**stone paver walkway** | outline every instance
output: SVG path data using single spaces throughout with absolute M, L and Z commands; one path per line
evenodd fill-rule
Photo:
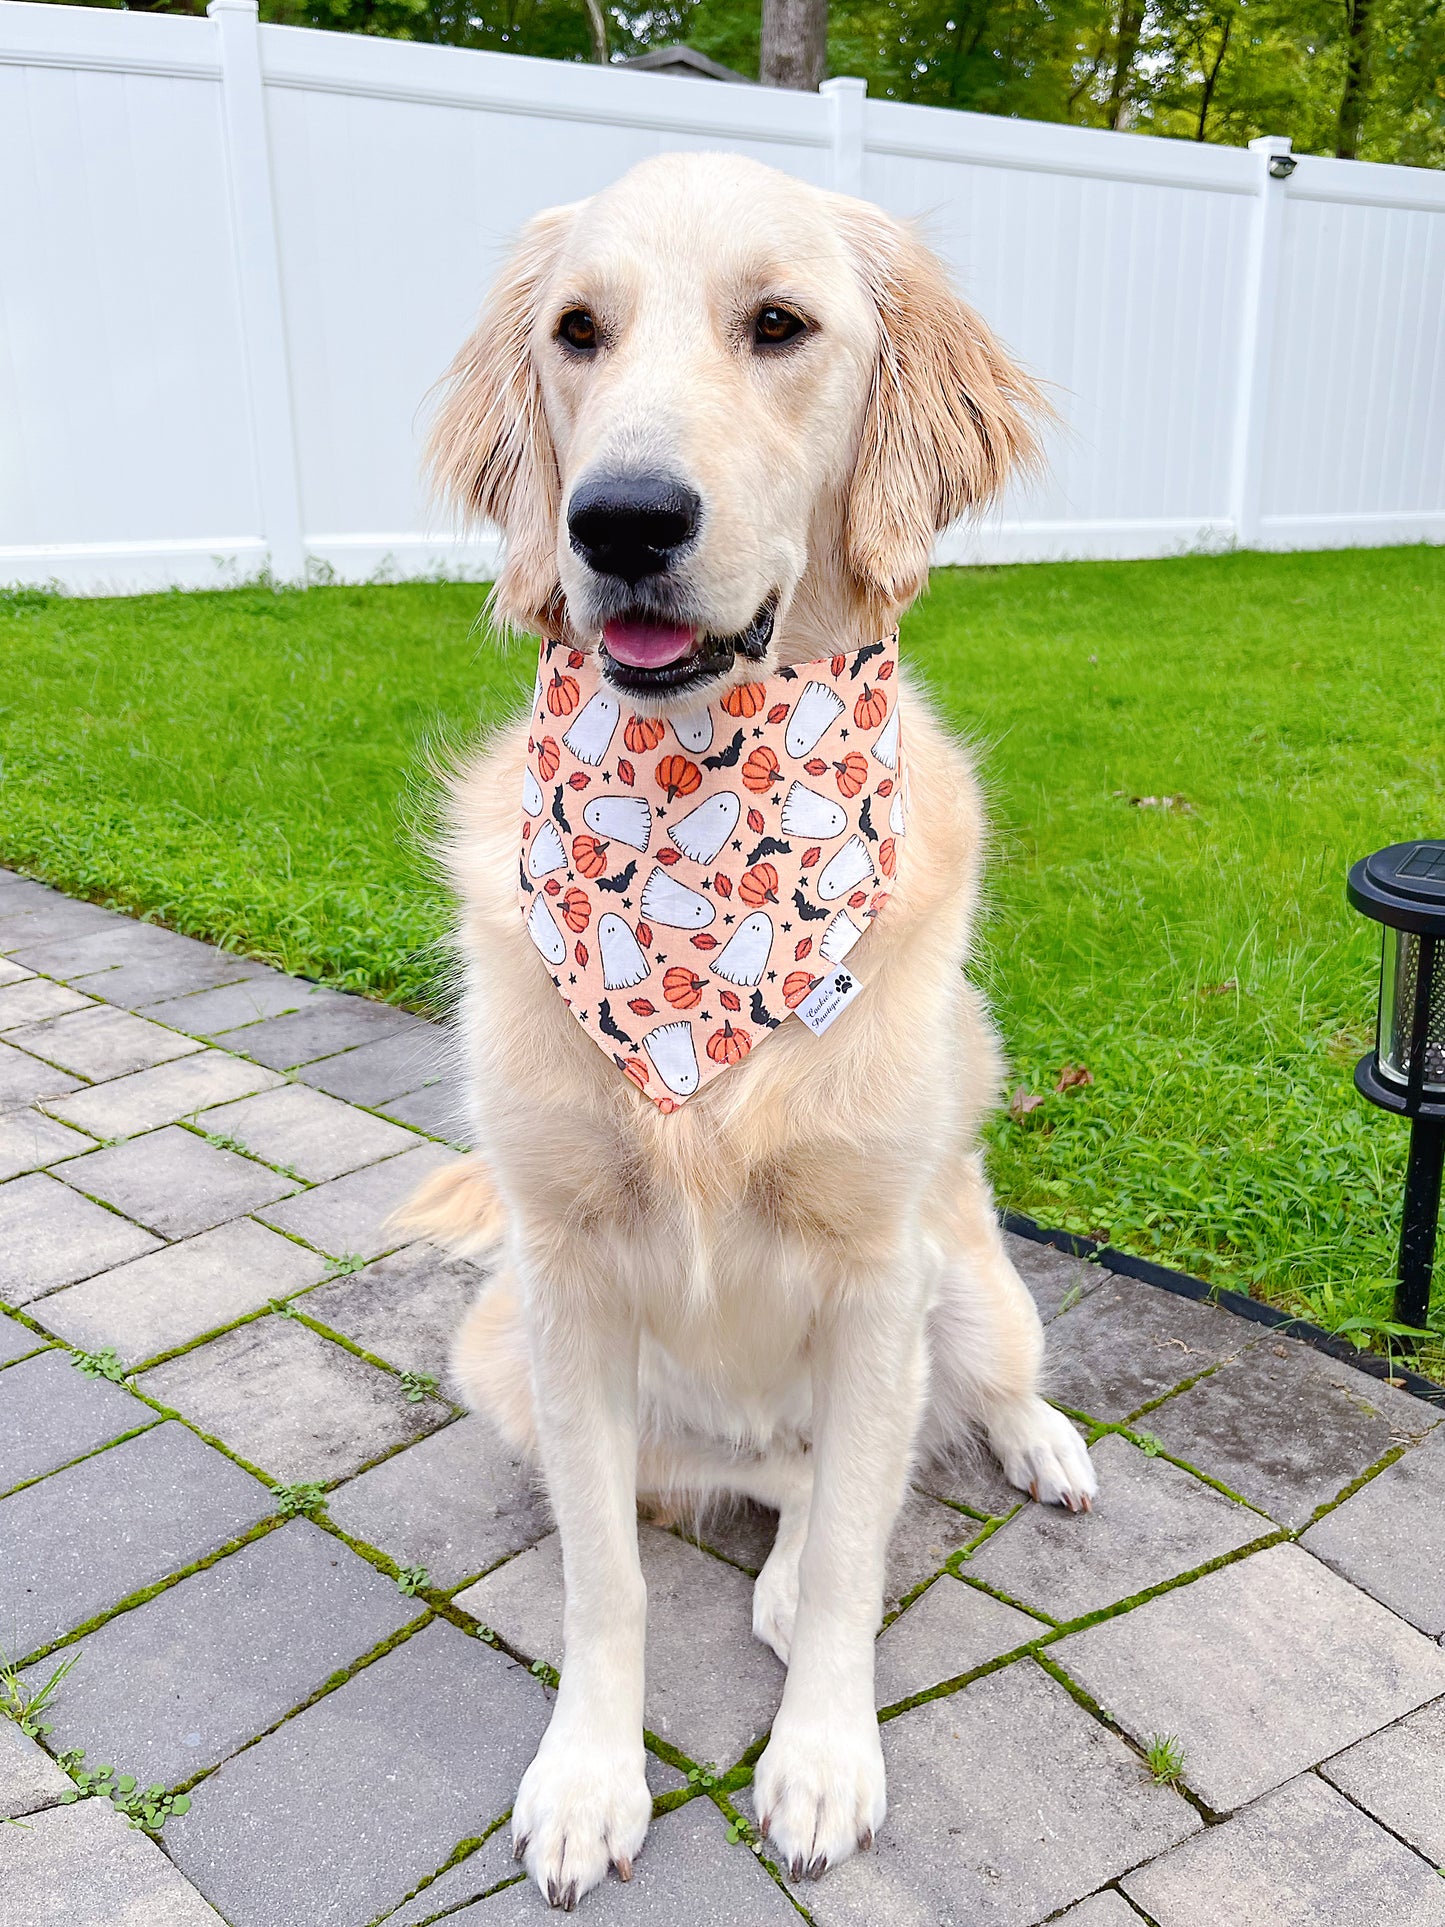
M 26 1696 L 68 1664 L 34 1736 L 0 1718 L 0 1927 L 423 1927 L 505 1927 L 546 1914 L 509 1859 L 504 1816 L 548 1715 L 560 1650 L 560 1562 L 546 1510 L 526 1473 L 447 1397 L 447 1340 L 480 1275 L 388 1230 L 388 1216 L 456 1132 L 439 1032 L 406 1014 L 316 987 L 0 873 L 0 1642 Z M 782 1668 L 749 1634 L 749 1583 L 767 1549 L 766 1518 L 750 1511 L 714 1524 L 701 1546 L 653 1524 L 641 1530 L 650 1597 L 647 1724 L 658 1817 L 632 1885 L 610 1881 L 582 1904 L 593 1921 L 649 1927 L 818 1927 L 1138 1927 L 1445 1927 L 1445 1438 L 1437 1410 L 1271 1331 L 1015 1239 L 1013 1252 L 1049 1323 L 1051 1390 L 1091 1438 L 1103 1494 L 1089 1519 L 1019 1505 L 986 1459 L 922 1474 L 897 1527 L 878 1667 L 891 1811 L 877 1847 L 794 1895 L 750 1841 L 748 1776 L 778 1701 Z M 65 1797 L 102 1765 L 175 1802 L 158 1829 L 131 1828 L 114 1799 Z M 1156 1779 L 1144 1755 L 1166 1737 L 1178 1753 L 1178 1781 Z

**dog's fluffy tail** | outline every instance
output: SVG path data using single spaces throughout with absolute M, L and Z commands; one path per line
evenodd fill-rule
M 434 1171 L 390 1217 L 391 1227 L 427 1238 L 453 1255 L 478 1260 L 495 1250 L 505 1231 L 505 1213 L 484 1163 L 472 1154 Z

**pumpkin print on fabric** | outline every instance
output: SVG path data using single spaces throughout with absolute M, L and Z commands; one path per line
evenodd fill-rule
M 602 676 L 596 655 L 557 642 L 543 646 L 533 699 L 519 820 L 518 888 L 525 933 L 565 1004 L 612 1065 L 662 1113 L 675 1111 L 716 1076 L 756 1057 L 771 1036 L 860 942 L 887 903 L 906 848 L 906 796 L 895 637 L 728 688 L 704 707 L 667 719 L 627 712 Z

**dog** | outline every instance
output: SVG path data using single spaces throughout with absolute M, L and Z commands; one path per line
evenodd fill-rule
M 472 1154 L 430 1182 L 410 1220 L 451 1250 L 488 1255 L 489 1281 L 457 1338 L 454 1371 L 467 1399 L 541 1467 L 564 1553 L 566 1665 L 550 1724 L 514 1802 L 513 1848 L 552 1905 L 568 1910 L 610 1870 L 628 1880 L 651 1816 L 642 1734 L 645 1597 L 636 1530 L 639 1494 L 680 1506 L 738 1494 L 778 1510 L 776 1541 L 754 1587 L 753 1628 L 789 1669 L 753 1793 L 760 1829 L 793 1875 L 818 1874 L 873 1841 L 886 1807 L 872 1668 L 890 1530 L 914 1464 L 981 1435 L 1013 1484 L 1039 1501 L 1087 1510 L 1097 1486 L 1081 1437 L 1039 1394 L 1042 1325 L 1003 1245 L 976 1135 L 1001 1086 L 1001 1055 L 983 1000 L 964 975 L 987 831 L 973 767 L 904 669 L 882 684 L 900 616 L 925 586 L 933 536 L 1037 459 L 1042 398 L 914 234 L 878 210 L 735 156 L 687 153 L 648 160 L 593 197 L 530 222 L 444 383 L 429 442 L 434 482 L 464 517 L 501 526 L 506 554 L 492 597 L 500 621 L 543 639 L 544 665 L 526 716 L 498 730 L 452 783 L 443 858 L 461 910 L 459 1030 L 469 1077 Z M 676 789 L 706 775 L 716 826 L 732 827 L 769 720 L 796 714 L 805 682 L 843 717 L 826 755 L 808 759 L 782 807 L 829 829 L 845 816 L 876 891 L 853 890 L 848 963 L 818 986 L 847 1005 L 814 1034 L 755 963 L 719 974 L 686 932 L 689 915 L 738 932 L 733 875 L 706 873 L 711 836 L 682 830 Z M 815 962 L 823 926 L 805 834 L 759 838 L 774 854 L 752 865 L 755 946 Z M 623 972 L 592 1009 L 593 939 L 609 916 L 614 947 L 681 990 L 640 1043 Z M 652 962 L 636 890 L 686 907 Z M 614 807 L 585 821 L 632 828 L 634 870 L 598 871 L 630 851 L 579 827 L 606 788 Z M 714 716 L 733 729 L 714 771 L 696 748 Z M 902 829 L 884 885 L 879 798 Z M 759 853 L 747 829 L 717 859 L 737 871 Z M 838 798 L 862 765 L 872 813 Z M 583 687 L 606 757 L 576 722 Z M 791 864 L 797 874 L 798 922 L 776 879 Z M 894 736 L 867 734 L 893 703 Z

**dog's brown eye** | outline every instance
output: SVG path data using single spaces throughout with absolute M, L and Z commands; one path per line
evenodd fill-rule
M 557 328 L 558 337 L 578 352 L 589 353 L 595 350 L 598 338 L 596 325 L 593 317 L 586 309 L 575 308 L 563 313 Z
M 796 313 L 778 306 L 767 306 L 759 311 L 753 321 L 753 337 L 755 345 L 762 347 L 777 347 L 792 341 L 805 332 L 806 324 Z

